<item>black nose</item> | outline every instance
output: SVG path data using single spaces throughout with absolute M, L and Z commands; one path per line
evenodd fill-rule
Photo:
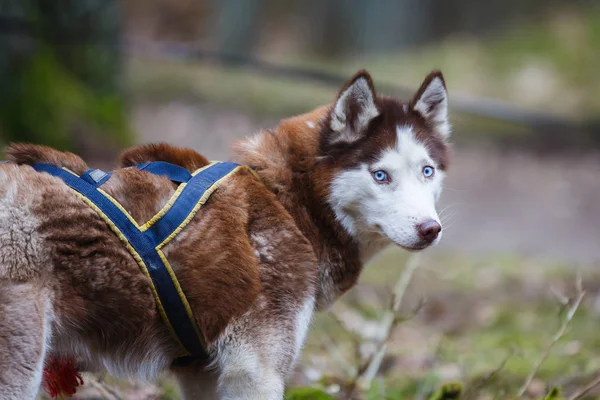
M 417 225 L 417 229 L 419 236 L 421 239 L 430 243 L 434 241 L 438 236 L 442 228 L 440 224 L 434 220 L 430 219 L 421 224 Z

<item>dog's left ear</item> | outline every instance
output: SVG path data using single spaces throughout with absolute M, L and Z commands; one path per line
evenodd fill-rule
M 341 142 L 345 142 L 349 143 L 360 139 L 364 133 L 370 121 L 380 114 L 375 103 L 376 95 L 371 77 L 368 72 L 364 70 L 360 70 L 356 75 L 347 82 L 340 92 L 331 112 L 329 125 L 334 134 L 331 140 L 332 143 Z
M 451 129 L 448 120 L 448 98 L 444 79 L 442 73 L 436 70 L 432 72 L 428 75 L 415 95 L 411 103 L 414 110 L 420 113 L 426 119 L 432 122 L 439 134 L 445 138 L 449 136 Z

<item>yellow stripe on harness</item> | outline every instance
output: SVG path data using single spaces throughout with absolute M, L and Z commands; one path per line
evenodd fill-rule
M 214 162 L 189 174 L 181 171 L 182 167 L 156 161 L 153 165 L 137 166 L 141 169 L 151 167 L 150 173 L 165 175 L 180 184 L 168 201 L 156 214 L 145 223 L 140 225 L 118 201 L 100 187 L 111 175 L 98 170 L 87 171 L 81 177 L 71 171 L 46 164 L 36 164 L 32 166 L 37 170 L 60 177 L 72 189 L 75 194 L 94 210 L 125 245 L 149 281 L 160 314 L 169 330 L 180 345 L 191 355 L 195 357 L 206 355 L 208 351 L 206 340 L 194 318 L 193 312 L 174 271 L 162 249 L 183 230 L 215 191 L 229 178 L 244 168 L 257 175 L 251 168 L 232 163 Z

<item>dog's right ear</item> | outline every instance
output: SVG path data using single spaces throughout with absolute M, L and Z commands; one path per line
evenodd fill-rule
M 411 103 L 415 111 L 419 112 L 424 118 L 432 122 L 434 126 L 440 135 L 445 138 L 449 137 L 451 128 L 448 119 L 448 98 L 444 78 L 442 74 L 439 70 L 435 70 L 428 75 L 415 95 Z
M 345 142 L 349 143 L 360 139 L 364 133 L 370 121 L 380 114 L 375 102 L 376 96 L 371 77 L 368 72 L 364 70 L 360 70 L 353 78 L 348 81 L 340 92 L 330 114 L 329 127 L 334 133 L 329 143 Z

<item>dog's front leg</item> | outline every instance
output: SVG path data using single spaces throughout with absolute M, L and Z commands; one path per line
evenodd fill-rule
M 236 350 L 232 354 L 236 355 L 235 359 L 231 358 L 227 363 L 223 365 L 218 390 L 221 400 L 282 400 L 284 395 L 284 382 L 285 376 L 273 366 L 269 359 L 269 354 L 261 355 L 257 353 L 251 353 L 247 348 L 242 351 L 246 354 L 244 355 Z
M 219 400 L 282 400 L 284 396 L 285 380 L 292 368 L 305 338 L 313 311 L 314 299 L 309 297 L 298 304 L 291 303 L 285 307 L 271 309 L 269 303 L 258 301 L 250 312 L 232 322 L 218 342 L 215 354 L 214 366 L 219 374 L 218 385 Z
M 178 368 L 174 373 L 179 385 L 181 393 L 183 399 L 188 400 L 219 400 L 217 393 L 217 387 L 218 375 L 213 371 L 209 371 L 205 370 L 204 366 L 199 366 L 192 365 L 184 367 Z
M 179 385 L 182 398 L 186 400 L 263 400 L 281 400 L 283 396 L 283 377 L 274 371 L 267 365 L 262 365 L 255 353 L 244 346 L 233 346 L 222 351 L 218 359 L 221 371 L 206 370 L 201 366 L 190 366 L 179 368 L 173 372 Z M 245 352 L 245 356 L 238 356 L 241 352 Z

